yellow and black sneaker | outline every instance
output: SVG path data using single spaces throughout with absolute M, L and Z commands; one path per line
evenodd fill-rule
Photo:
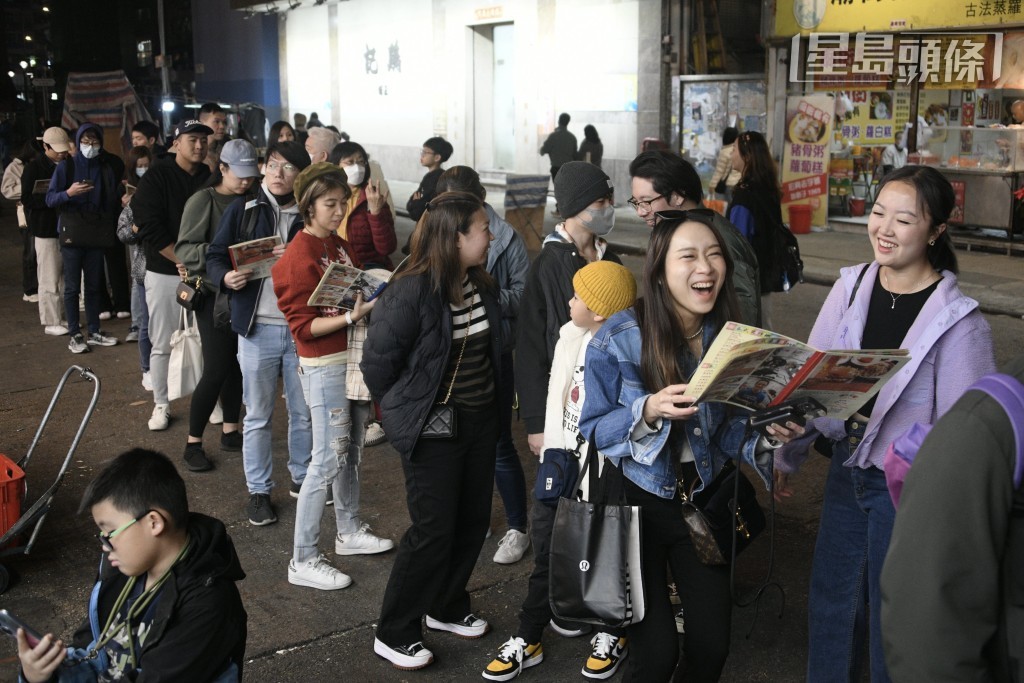
M 628 653 L 626 637 L 618 637 L 606 632 L 600 632 L 591 640 L 592 652 L 581 672 L 583 676 L 596 680 L 602 680 L 607 679 L 614 675 L 619 665 Z
M 482 673 L 482 678 L 493 681 L 508 681 L 516 677 L 525 669 L 541 663 L 543 659 L 543 649 L 540 642 L 529 644 L 519 637 L 513 637 L 502 645 L 498 655 L 486 668 Z

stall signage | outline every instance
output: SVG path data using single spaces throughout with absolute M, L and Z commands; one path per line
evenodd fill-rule
M 799 60 L 790 60 L 790 82 L 813 82 L 819 88 L 856 85 L 860 87 L 881 86 L 891 82 L 901 85 L 908 85 L 916 81 L 928 86 L 943 86 L 976 87 L 979 82 L 998 79 L 1001 73 L 1003 36 L 1002 32 L 971 34 L 940 32 L 919 32 L 896 35 L 879 33 L 812 33 L 806 38 L 807 50 L 806 62 L 801 73 Z M 803 37 L 795 34 L 791 42 L 791 54 L 800 54 Z
M 782 163 L 783 215 L 788 210 L 786 206 L 794 203 L 807 204 L 813 208 L 812 221 L 814 225 L 825 225 L 827 218 L 827 198 L 826 175 L 829 167 L 830 147 L 833 136 L 833 127 L 835 106 L 833 96 L 824 94 L 812 94 L 800 96 L 792 96 L 787 99 L 786 136 Z
M 776 0 L 772 36 L 788 38 L 799 33 L 847 31 L 883 32 L 939 30 L 955 27 L 964 31 L 967 27 L 997 29 L 1003 26 L 1024 23 L 1024 7 L 1021 0 L 942 0 L 938 2 L 925 2 L 921 0 Z

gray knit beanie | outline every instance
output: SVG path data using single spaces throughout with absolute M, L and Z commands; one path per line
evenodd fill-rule
M 613 190 L 613 185 L 608 175 L 595 165 L 582 161 L 572 161 L 561 166 L 554 180 L 554 188 L 557 210 L 563 220 L 576 216 L 594 201 L 609 196 Z

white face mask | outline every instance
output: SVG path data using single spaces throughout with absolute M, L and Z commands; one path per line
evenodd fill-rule
M 82 156 L 87 159 L 92 159 L 96 157 L 99 153 L 100 147 L 96 145 L 80 144 L 79 146 L 79 150 Z
M 148 167 L 142 167 L 134 169 L 136 174 L 140 179 L 146 172 L 148 169 Z
M 613 205 L 610 204 L 602 209 L 585 209 L 578 217 L 581 223 L 593 234 L 600 237 L 604 237 L 612 231 L 615 221 L 615 210 Z M 590 216 L 589 220 L 583 217 L 587 215 Z
M 348 184 L 352 186 L 357 186 L 361 184 L 365 177 L 365 170 L 363 166 L 358 164 L 353 164 L 342 167 L 347 177 Z

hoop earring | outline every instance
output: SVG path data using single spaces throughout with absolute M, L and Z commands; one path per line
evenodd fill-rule
M 930 246 L 934 246 L 936 243 L 937 242 L 933 239 L 928 242 L 929 247 Z

